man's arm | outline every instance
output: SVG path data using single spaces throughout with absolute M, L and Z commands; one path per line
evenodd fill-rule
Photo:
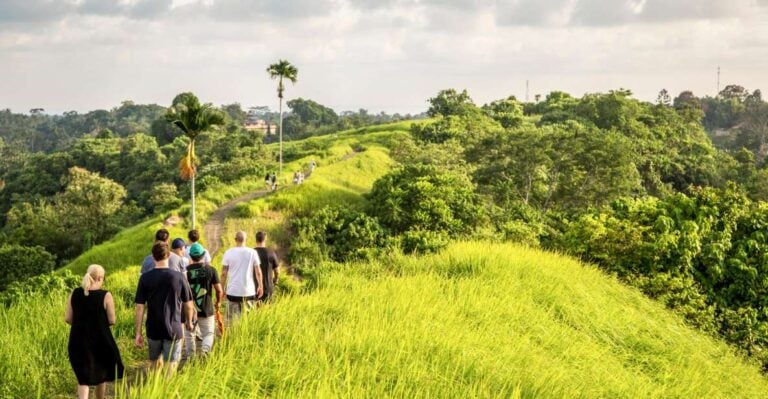
M 192 300 L 183 303 L 185 315 L 186 324 L 186 328 L 190 331 L 194 331 L 193 318 L 196 316 L 194 308 L 194 304 Z
M 222 269 L 221 280 L 221 285 L 225 290 L 226 288 L 229 267 L 228 265 L 223 265 Z
M 144 313 L 144 304 L 137 303 L 135 307 L 135 345 L 140 348 L 143 347 L 142 325 Z
M 257 287 L 257 297 L 261 297 L 263 294 L 263 273 L 262 275 L 260 264 L 257 262 L 255 262 L 253 268 L 254 266 L 254 273 L 256 277 Z

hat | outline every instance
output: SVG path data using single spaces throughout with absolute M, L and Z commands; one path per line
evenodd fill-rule
M 200 243 L 194 243 L 189 249 L 189 255 L 192 257 L 199 257 L 205 254 L 205 250 L 202 245 L 198 244 Z
M 184 248 L 186 244 L 185 245 L 185 241 L 181 238 L 177 238 L 172 241 L 171 248 L 174 249 Z

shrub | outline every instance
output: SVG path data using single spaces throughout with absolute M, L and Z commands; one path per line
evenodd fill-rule
M 0 275 L 0 289 L 4 289 L 11 283 L 25 279 L 29 277 L 52 271 L 55 266 L 55 257 L 39 246 L 29 247 L 18 245 L 3 245 L 0 249 L 0 259 L 2 259 L 4 269 Z
M 0 292 L 0 301 L 5 307 L 17 302 L 29 300 L 30 296 L 44 295 L 48 296 L 58 292 L 67 292 L 81 283 L 81 277 L 77 276 L 67 269 L 63 269 L 60 273 L 47 273 L 12 282 L 7 287 L 4 291 Z
M 405 253 L 425 253 L 436 252 L 447 246 L 450 241 L 449 235 L 444 232 L 415 229 L 404 233 L 399 237 L 400 245 Z
M 483 220 L 483 213 L 472 184 L 466 174 L 459 171 L 442 170 L 432 165 L 415 164 L 406 166 L 389 173 L 375 182 L 372 190 L 368 196 L 372 215 L 378 218 L 382 225 L 397 234 L 413 230 L 433 231 L 465 236 Z
M 302 263 L 315 263 L 327 260 L 331 260 L 339 262 L 356 259 L 369 259 L 376 255 L 383 242 L 385 235 L 384 231 L 377 220 L 361 212 L 345 208 L 339 208 L 326 206 L 315 213 L 311 216 L 297 219 L 294 223 L 299 235 L 292 246 L 292 256 L 295 261 Z

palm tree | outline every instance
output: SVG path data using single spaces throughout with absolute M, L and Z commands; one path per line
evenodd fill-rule
M 215 108 L 209 103 L 201 104 L 196 96 L 190 92 L 186 92 L 177 95 L 165 115 L 165 119 L 179 128 L 189 139 L 187 154 L 181 159 L 179 164 L 181 177 L 185 180 L 191 180 L 191 209 L 192 229 L 195 229 L 195 178 L 197 173 L 196 168 L 195 141 L 198 135 L 216 126 L 224 124 L 224 113 Z
M 278 79 L 278 89 L 277 89 L 279 100 L 279 144 L 279 171 L 281 174 L 283 161 L 282 154 L 282 126 L 283 118 L 282 109 L 283 93 L 285 88 L 283 82 L 283 78 L 296 84 L 298 71 L 296 67 L 291 64 L 286 60 L 279 60 L 278 63 L 272 64 L 266 70 L 269 74 L 271 79 Z

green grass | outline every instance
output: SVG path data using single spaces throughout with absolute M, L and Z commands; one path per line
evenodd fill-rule
M 441 254 L 425 257 L 394 256 L 383 263 L 315 265 L 316 281 L 300 290 L 283 280 L 276 304 L 255 312 L 228 333 L 205 362 L 191 363 L 170 382 L 154 376 L 136 386 L 116 386 L 117 397 L 148 398 L 185 397 L 412 397 L 699 398 L 764 397 L 768 384 L 757 367 L 732 354 L 726 345 L 685 326 L 678 316 L 604 274 L 567 257 L 514 246 L 475 242 L 454 244 Z M 361 205 L 361 194 L 369 190 L 373 181 L 393 165 L 382 145 L 398 139 L 407 128 L 403 125 L 392 131 L 346 132 L 288 144 L 313 148 L 286 165 L 282 180 L 314 158 L 320 167 L 302 186 L 285 185 L 280 191 L 247 204 L 237 211 L 244 217 L 227 219 L 224 247 L 230 245 L 233 231 L 264 229 L 282 246 L 290 245 L 287 229 L 292 218 L 327 204 Z M 0 398 L 72 397 L 76 383 L 65 353 L 69 328 L 62 320 L 67 293 L 56 292 L 43 296 L 33 296 L 0 311 Z M 113 292 L 118 315 L 114 333 L 126 365 L 131 369 L 146 358 L 146 351 L 133 348 L 133 299 L 139 264 L 147 253 L 155 231 L 161 224 L 159 218 L 134 226 L 78 257 L 67 268 L 80 275 L 91 262 L 107 267 L 106 288 Z M 207 214 L 231 198 L 263 187 L 261 176 L 200 194 Z M 185 236 L 187 225 L 181 224 L 171 229 L 172 237 Z
M 511 245 L 457 243 L 441 254 L 424 258 L 404 257 L 385 264 L 347 265 L 325 273 L 317 289 L 308 294 L 287 297 L 244 320 L 205 363 L 196 364 L 168 383 L 153 380 L 129 393 L 131 398 L 195 397 L 424 397 L 623 398 L 749 398 L 765 396 L 768 384 L 756 369 L 734 356 L 725 345 L 685 327 L 677 317 L 631 289 L 571 259 Z

